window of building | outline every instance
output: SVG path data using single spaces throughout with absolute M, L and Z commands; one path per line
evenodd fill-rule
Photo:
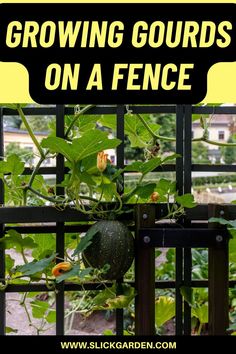
M 225 132 L 223 131 L 218 131 L 218 140 L 225 140 Z

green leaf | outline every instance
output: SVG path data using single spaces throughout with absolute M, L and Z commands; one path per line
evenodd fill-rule
M 36 259 L 38 260 L 43 257 L 40 256 L 43 254 L 46 255 L 42 258 L 45 258 L 47 254 L 50 255 L 55 251 L 56 247 L 56 242 L 55 235 L 51 234 L 33 234 L 35 235 L 31 235 L 31 236 L 35 242 L 36 242 L 37 246 L 32 252 L 32 256 Z
M 232 239 L 230 239 L 229 246 L 229 261 L 233 263 L 235 263 L 236 261 L 236 230 L 234 229 L 229 229 L 229 231 L 232 237 Z
M 20 157 L 15 154 L 13 154 L 9 156 L 6 161 L 0 161 L 0 174 L 7 174 L 9 173 L 13 175 L 21 175 L 24 170 L 24 162 L 21 161 Z
M 38 318 L 39 319 L 44 318 L 46 313 L 49 308 L 49 306 L 48 302 L 45 301 L 35 300 L 31 302 L 30 303 L 32 310 L 32 314 L 34 318 Z
M 123 196 L 123 201 L 127 203 L 128 202 L 129 202 L 132 197 L 135 196 L 144 199 L 149 200 L 151 195 L 155 189 L 156 188 L 156 184 L 154 183 L 143 183 L 139 185 L 135 188 L 135 189 L 126 195 Z
M 95 155 L 90 155 L 89 157 L 85 158 L 81 161 L 80 162 L 80 172 L 82 173 L 86 172 L 90 174 L 94 174 L 98 172 L 97 167 L 97 154 L 93 154 Z
M 70 271 L 66 272 L 65 273 L 61 275 L 56 278 L 56 283 L 59 283 L 69 278 L 74 277 L 79 277 L 77 278 L 82 279 L 86 276 L 91 272 L 92 268 L 80 269 L 80 265 L 75 265 Z
M 159 194 L 165 195 L 167 194 L 171 194 L 175 193 L 176 187 L 176 183 L 166 179 L 160 179 L 156 186 L 156 190 L 160 193 Z
M 79 238 L 79 234 L 75 233 L 76 234 L 66 234 L 65 237 L 65 249 L 69 249 L 72 250 L 72 249 L 74 250 L 77 246 Z
M 56 311 L 52 309 L 51 308 L 49 312 L 47 316 L 46 314 L 45 320 L 49 323 L 55 323 L 56 321 Z
M 130 164 L 125 167 L 124 171 L 129 172 L 140 172 L 140 169 L 143 164 L 144 163 L 140 161 L 136 161 Z
M 139 185 L 135 191 L 135 195 L 139 196 L 141 198 L 146 199 L 150 199 L 150 196 L 153 192 L 156 186 L 156 184 L 154 183 L 144 183 L 140 185 Z
M 76 153 L 73 149 L 72 144 L 66 141 L 62 138 L 56 137 L 47 137 L 42 140 L 41 145 L 43 148 L 47 148 L 51 150 L 50 151 L 54 153 L 58 153 L 62 154 L 65 158 L 71 162 L 73 162 L 74 161 L 76 157 Z
M 146 128 L 140 120 L 136 115 L 128 114 L 126 115 L 125 116 L 125 127 L 124 131 L 131 143 L 131 147 L 138 147 L 142 148 L 148 146 L 146 145 L 150 142 L 151 136 L 149 132 L 148 132 Z M 108 115 L 110 116 L 103 116 L 100 120 L 101 124 L 104 126 L 108 127 L 114 131 L 115 133 L 117 124 L 116 120 L 116 116 L 112 115 Z M 157 133 L 160 128 L 160 124 L 152 123 L 150 119 L 149 115 L 142 115 L 143 119 L 147 122 L 149 126 L 153 131 L 155 133 Z
M 100 192 L 103 191 L 103 195 L 106 201 L 112 201 L 114 197 L 115 194 L 116 196 L 116 184 L 114 183 L 108 183 L 110 184 L 105 184 L 101 185 L 101 187 L 99 189 Z
M 95 115 L 80 115 L 80 116 L 76 121 L 75 126 L 79 128 L 79 132 L 85 132 L 85 131 L 94 129 L 98 120 L 99 120 L 99 116 Z M 75 116 L 73 115 L 69 116 L 65 116 L 65 121 L 67 126 L 69 126 L 72 121 L 74 120 Z
M 116 130 L 117 123 L 117 119 L 115 115 L 102 115 L 100 119 L 99 120 L 102 125 L 111 129 L 112 129 L 113 132 L 117 131 Z
M 167 163 L 165 162 L 170 161 L 177 158 L 181 157 L 181 155 L 179 154 L 173 154 L 168 156 L 162 160 L 162 164 Z
M 15 154 L 11 155 L 10 155 L 7 160 L 7 166 L 10 172 L 14 175 L 21 175 L 24 170 L 24 162 L 21 161 L 20 157 Z
M 81 238 L 79 243 L 74 252 L 72 255 L 73 257 L 78 254 L 83 252 L 92 242 L 93 237 L 99 232 L 95 227 L 94 228 L 90 228 L 87 232 L 84 237 Z
M 134 298 L 136 294 L 135 290 L 133 287 L 129 287 L 128 290 L 126 289 L 125 293 L 117 296 L 113 298 L 107 299 L 104 309 L 116 309 L 127 308 L 129 304 Z
M 145 175 L 150 172 L 152 171 L 162 164 L 162 160 L 158 157 L 151 159 L 148 161 L 143 163 L 140 167 L 140 172 L 144 175 Z
M 6 334 L 13 333 L 17 333 L 18 331 L 18 329 L 15 329 L 11 327 L 7 326 L 5 328 L 5 332 Z
M 29 276 L 34 274 L 43 272 L 45 269 L 51 265 L 56 256 L 56 254 L 54 253 L 48 258 L 41 259 L 41 260 L 36 262 L 34 261 L 29 263 L 22 266 L 17 267 L 17 271 L 21 272 L 24 275 Z
M 222 225 L 230 225 L 231 227 L 231 222 L 225 219 L 216 217 L 211 217 L 208 221 L 211 223 L 218 223 Z
M 192 208 L 196 206 L 197 204 L 195 203 L 193 195 L 189 193 L 188 193 L 186 194 L 185 194 L 181 196 L 177 196 L 176 198 L 176 202 L 185 208 Z
M 109 139 L 106 133 L 99 130 L 91 130 L 84 133 L 82 137 L 74 139 L 72 143 L 68 142 L 61 138 L 55 137 L 49 137 L 42 140 L 42 147 L 49 148 L 51 152 L 61 153 L 65 158 L 71 162 L 77 162 L 84 159 L 89 156 L 96 154 L 103 150 L 115 148 L 122 142 L 118 139 Z
M 27 294 L 27 298 L 34 298 L 42 293 L 38 292 L 30 292 L 28 293 Z
M 131 164 L 127 166 L 126 166 L 124 170 L 127 172 L 139 172 L 145 175 L 150 172 L 151 172 L 164 163 L 169 160 L 171 160 L 179 156 L 180 155 L 174 154 L 170 156 L 169 156 L 162 160 L 160 157 L 153 158 L 146 162 L 136 161 Z
M 132 148 L 137 147 L 141 148 L 146 147 L 150 140 L 152 138 L 150 133 L 148 132 L 146 128 L 137 116 L 133 115 L 126 115 L 125 118 L 125 133 L 128 137 L 130 141 L 131 145 Z M 154 133 L 157 133 L 160 127 L 160 125 L 150 122 L 150 120 L 149 116 L 142 115 L 143 119 L 147 122 Z
M 5 263 L 6 271 L 9 275 L 10 274 L 12 269 L 13 269 L 15 262 L 15 260 L 11 258 L 12 257 L 8 254 L 6 254 L 5 259 Z
M 159 327 L 166 323 L 169 320 L 175 316 L 175 302 L 173 298 L 172 297 L 164 296 L 160 296 L 156 302 L 155 303 L 155 320 L 157 327 Z
M 86 132 L 81 138 L 75 139 L 73 140 L 72 144 L 73 148 L 76 152 L 77 157 L 76 155 L 75 161 L 79 161 L 87 157 L 98 153 L 104 150 L 109 149 L 116 148 L 121 142 L 121 140 L 117 139 L 109 139 L 106 132 L 103 132 L 99 130 L 91 130 L 93 131 Z
M 191 306 L 193 306 L 193 292 L 191 287 L 184 286 L 183 285 L 180 289 L 181 294 L 186 302 Z
M 209 115 L 205 114 L 192 114 L 192 121 L 194 122 L 198 120 L 200 120 L 202 129 L 203 127 L 201 120 L 203 120 L 203 121 L 207 119 L 205 118 L 209 118 Z
M 218 223 L 222 225 L 226 225 L 233 228 L 236 228 L 236 220 L 232 221 L 227 220 L 223 218 L 213 217 L 211 217 L 208 221 L 211 223 Z
M 32 249 L 37 247 L 37 245 L 31 237 L 25 237 L 23 238 L 21 234 L 14 230 L 8 230 L 8 233 L 4 239 L 3 239 L 7 248 L 14 248 L 19 251 L 20 251 L 26 248 L 28 249 Z
M 136 161 L 133 163 L 127 166 L 126 166 L 124 170 L 127 172 L 131 171 L 134 172 L 139 172 L 145 175 L 150 172 L 154 170 L 156 168 L 161 165 L 162 161 L 161 158 L 157 157 L 146 162 Z
M 114 283 L 112 286 L 112 287 L 107 288 L 99 292 L 92 300 L 93 307 L 94 306 L 98 306 L 96 307 L 102 306 L 106 303 L 107 299 L 114 298 L 116 297 L 116 288 Z
M 103 332 L 103 335 L 108 336 L 114 336 L 115 335 L 112 330 L 106 329 L 108 330 L 104 330 Z
M 96 184 L 92 177 L 91 176 L 91 175 L 84 171 L 85 172 L 79 173 L 78 172 L 79 179 L 81 183 L 84 183 L 88 185 L 89 186 L 95 186 Z
M 93 311 L 98 310 L 109 310 L 123 308 L 128 306 L 130 302 L 134 299 L 136 293 L 134 288 L 127 284 L 122 284 L 122 294 L 117 296 L 115 292 L 116 290 L 115 283 L 113 286 L 102 291 L 92 299 L 92 303 L 91 303 Z
M 208 305 L 206 304 L 204 304 L 199 307 L 192 307 L 192 316 L 198 318 L 201 324 L 208 323 Z

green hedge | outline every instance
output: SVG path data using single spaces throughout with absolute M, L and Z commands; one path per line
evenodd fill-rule
M 211 176 L 199 177 L 194 177 L 192 180 L 192 185 L 195 186 L 200 186 L 210 184 L 230 183 L 236 182 L 236 174 L 230 174 L 226 175 Z

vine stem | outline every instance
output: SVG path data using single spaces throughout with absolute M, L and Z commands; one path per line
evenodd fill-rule
M 172 141 L 176 141 L 176 139 L 171 137 L 162 136 L 154 133 L 148 124 L 143 118 L 140 114 L 136 114 L 139 119 L 145 127 L 152 137 L 160 140 Z M 221 146 L 227 147 L 228 146 L 236 147 L 236 143 L 224 143 L 213 141 L 203 137 L 199 137 L 201 138 L 196 138 L 192 139 L 192 142 L 204 142 L 212 145 Z
M 202 335 L 201 334 L 203 323 L 200 322 L 199 327 L 197 333 L 198 335 Z
M 57 198 L 47 196 L 39 192 L 30 186 L 27 186 L 28 190 L 30 190 L 30 191 L 43 199 L 44 199 L 51 202 L 55 203 L 59 204 L 57 203 L 63 202 L 63 200 L 60 201 L 60 199 L 55 199 Z M 79 195 L 80 199 L 89 200 L 89 201 L 98 202 L 98 200 L 90 197 L 88 196 L 83 196 Z M 70 200 L 68 200 L 68 202 L 73 201 L 72 199 Z
M 228 146 L 236 147 L 236 143 L 224 143 L 213 141 L 203 137 L 199 138 L 196 138 L 192 139 L 192 142 L 204 142 L 212 145 L 221 146 L 227 147 Z
M 137 113 L 136 115 L 145 127 L 152 137 L 152 138 L 157 139 L 169 141 L 176 141 L 176 139 L 171 137 L 162 136 L 155 133 L 153 131 L 146 121 L 145 121 L 141 115 Z
M 27 184 L 23 190 L 23 202 L 25 206 L 27 203 L 27 191 L 31 189 L 32 192 L 33 190 L 32 191 L 31 187 L 38 172 L 40 167 L 46 156 L 49 151 L 49 150 L 45 152 L 45 156 L 41 156 L 31 175 L 30 178 L 28 185 Z
M 29 190 L 36 195 L 46 200 L 54 203 L 58 203 L 60 201 L 55 198 L 47 196 L 39 192 L 33 188 L 29 185 L 27 187 L 28 191 Z
M 17 110 L 28 132 L 33 142 L 37 148 L 41 157 L 44 158 L 45 158 L 45 155 L 43 150 L 35 136 L 26 118 L 20 105 L 17 105 Z
M 65 133 L 65 139 L 69 137 L 68 136 L 71 130 L 76 122 L 79 118 L 79 117 L 85 113 L 93 107 L 97 105 L 92 104 L 90 105 L 89 105 L 85 107 L 76 115 L 75 116 L 67 129 Z
M 20 253 L 21 253 L 23 260 L 25 264 L 28 264 L 28 261 L 24 253 L 24 249 L 22 248 Z
M 44 156 L 41 156 L 30 177 L 30 179 L 28 185 L 26 188 L 27 190 L 27 187 L 31 186 L 32 186 L 34 179 L 38 172 L 40 167 L 46 156 L 49 151 L 46 151 Z

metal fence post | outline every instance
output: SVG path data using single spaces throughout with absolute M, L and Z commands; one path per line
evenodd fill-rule
M 147 228 L 149 227 L 153 227 L 155 223 L 155 205 L 137 205 L 135 209 L 136 225 L 136 237 L 135 244 L 136 242 L 135 265 L 135 283 L 137 294 L 135 301 L 135 335 L 155 335 L 155 247 L 148 247 L 148 236 L 147 234 L 145 244 L 139 235 L 139 229 L 143 227 Z
M 117 168 L 123 169 L 124 167 L 124 119 L 125 109 L 124 105 L 117 105 L 117 111 L 116 122 L 117 128 L 116 133 L 116 137 L 122 141 L 120 145 L 118 146 L 116 150 L 117 154 L 117 160 L 116 162 Z M 119 335 L 123 335 L 124 327 L 124 313 L 123 309 L 116 309 L 116 334 Z M 123 278 L 117 280 L 117 287 L 116 292 L 119 296 L 122 292 L 122 288 Z M 120 194 L 122 194 L 124 190 L 124 177 L 122 173 L 122 190 L 119 191 Z
M 228 240 L 224 240 L 220 233 L 220 227 L 219 230 L 219 235 L 217 235 L 217 246 L 209 248 L 209 263 L 208 267 L 209 289 L 209 335 L 226 335 L 226 331 L 229 325 L 229 314 L 228 316 L 229 308 L 228 291 L 229 287 L 228 262 Z M 226 210 L 225 206 L 209 204 L 208 209 L 208 213 L 209 217 L 217 217 L 222 216 L 226 217 Z M 209 223 L 209 228 L 217 227 L 218 224 L 213 223 Z
M 64 335 L 64 282 L 57 284 L 56 305 L 56 335 Z M 64 258 L 64 222 L 56 222 L 57 229 L 56 236 L 56 251 L 59 258 Z M 64 138 L 64 105 L 57 105 L 56 110 L 56 132 L 58 137 Z M 56 160 L 56 181 L 57 185 L 61 183 L 64 179 L 64 157 L 59 154 Z M 57 186 L 56 191 L 57 195 L 63 195 L 64 191 L 63 187 Z
M 180 157 L 176 159 L 176 188 L 180 196 L 184 193 L 184 148 L 184 118 L 185 120 L 184 105 L 177 105 L 176 108 L 176 153 L 180 155 Z M 183 298 L 180 289 L 183 284 L 183 249 L 177 246 L 176 250 L 175 261 L 176 267 L 175 298 L 176 299 L 175 304 L 176 311 L 175 318 L 175 331 L 176 335 L 183 335 Z

